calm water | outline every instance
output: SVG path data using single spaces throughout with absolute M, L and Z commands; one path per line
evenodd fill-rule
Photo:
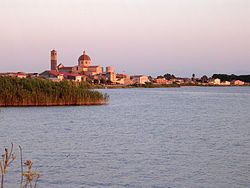
M 102 90 L 110 95 L 110 104 L 105 106 L 76 107 L 0 108 L 0 147 L 2 152 L 4 147 L 12 142 L 23 147 L 25 159 L 32 159 L 35 167 L 43 174 L 39 183 L 39 188 L 98 187 L 168 187 L 173 188 L 178 187 L 250 187 L 250 87 L 207 88 L 203 87 L 185 87 L 187 88 Z M 17 160 L 11 167 L 7 175 L 7 187 L 17 188 L 19 176 L 19 171 L 15 170 L 20 166 Z

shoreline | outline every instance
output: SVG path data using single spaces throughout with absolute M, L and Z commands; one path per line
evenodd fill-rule
M 139 86 L 130 86 L 132 85 L 127 86 L 121 85 L 122 86 L 116 85 L 108 85 L 104 86 L 98 85 L 91 85 L 91 89 L 126 89 L 143 88 L 147 88 L 151 89 L 158 88 L 173 88 L 190 87 L 250 87 L 250 85 L 232 85 L 228 86 L 224 85 L 182 85 L 174 86 L 170 85 L 164 86 L 165 85 L 161 86 L 163 85 L 157 86 L 159 85 L 147 86 L 143 85 Z
M 98 101 L 96 102 L 91 102 L 75 103 L 56 103 L 40 104 L 0 104 L 0 107 L 47 107 L 64 106 L 95 106 L 104 105 L 108 105 L 108 101 Z

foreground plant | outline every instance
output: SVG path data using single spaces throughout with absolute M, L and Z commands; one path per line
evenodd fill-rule
M 28 170 L 21 175 L 23 176 L 25 180 L 25 184 L 24 184 L 23 188 L 28 188 L 28 187 L 32 188 L 33 187 L 32 182 L 35 182 L 34 187 L 35 188 L 36 188 L 37 182 L 40 177 L 40 174 L 35 171 L 32 171 L 32 164 L 33 164 L 31 160 L 27 160 L 24 164 L 26 165 L 27 169 Z
M 28 160 L 24 163 L 23 164 L 22 150 L 21 146 L 19 146 L 21 159 L 21 177 L 20 188 L 29 188 L 27 187 L 32 188 L 36 188 L 39 177 L 40 179 L 40 174 L 38 172 L 34 171 L 32 171 L 32 164 L 33 164 L 31 160 Z M 23 165 L 25 165 L 27 169 L 24 173 Z M 35 182 L 33 187 L 33 182 Z M 24 180 L 24 184 L 23 186 L 23 182 Z
M 37 172 L 32 170 L 32 164 L 33 164 L 31 160 L 27 160 L 24 164 L 23 161 L 22 154 L 22 150 L 21 146 L 19 146 L 21 159 L 21 175 L 20 188 L 36 188 L 39 177 L 40 179 L 40 174 Z M 2 160 L 0 160 L 1 178 L 1 188 L 4 188 L 4 181 L 7 170 L 11 163 L 16 159 L 16 155 L 13 153 L 13 149 L 14 147 L 12 142 L 10 151 L 9 153 L 8 148 L 5 148 L 5 151 L 3 155 L 2 156 Z M 24 170 L 24 166 L 27 168 L 25 172 Z M 34 183 L 34 187 L 33 185 Z
M 11 149 L 9 153 L 8 148 L 5 148 L 5 152 L 2 156 L 2 161 L 0 161 L 1 175 L 1 188 L 4 188 L 4 181 L 7 170 L 10 165 L 16 158 L 15 154 L 13 152 L 13 142 L 11 145 Z

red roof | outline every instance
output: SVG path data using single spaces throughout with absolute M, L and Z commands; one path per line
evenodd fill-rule
M 78 61 L 85 60 L 91 61 L 90 57 L 87 55 L 85 51 L 84 50 L 83 55 L 80 56 L 78 60 Z
M 61 72 L 61 74 L 63 74 L 65 76 L 76 76 L 74 77 L 78 76 L 82 76 L 79 74 L 77 74 L 65 72 Z
M 59 71 L 60 69 L 64 70 L 72 70 L 73 67 L 62 67 L 60 68 L 59 67 Z
M 51 75 L 57 76 L 61 74 L 61 73 L 55 70 L 51 70 L 47 72 Z
M 96 68 L 101 66 L 87 66 L 90 68 Z

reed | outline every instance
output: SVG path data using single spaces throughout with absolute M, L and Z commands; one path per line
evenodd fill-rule
M 21 79 L 17 78 L 5 77 L 0 77 L 0 106 L 6 107 L 9 106 L 53 106 L 76 105 L 96 105 L 107 104 L 109 98 L 108 95 L 90 89 L 90 86 L 86 83 L 78 83 L 69 81 L 55 82 L 48 80 L 33 78 Z

